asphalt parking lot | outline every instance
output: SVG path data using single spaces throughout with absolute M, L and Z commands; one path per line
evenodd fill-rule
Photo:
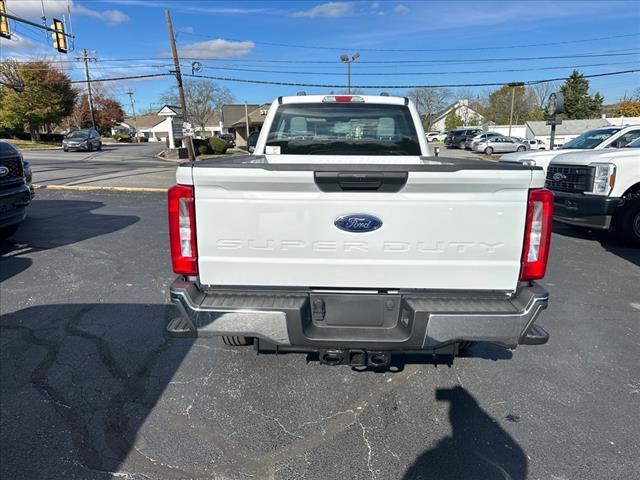
M 79 151 L 65 152 L 61 149 L 51 150 L 23 150 L 23 157 L 32 164 L 35 182 L 41 185 L 70 185 L 82 188 L 83 187 L 157 188 L 167 188 L 174 183 L 176 163 L 156 157 L 164 148 L 164 143 L 157 142 L 133 144 L 104 144 L 102 150 L 90 152 Z
M 554 234 L 549 272 L 544 284 L 551 294 L 551 305 L 539 320 L 552 334 L 549 344 L 509 351 L 481 344 L 453 363 L 407 358 L 397 372 L 355 371 L 348 367 L 323 367 L 300 354 L 257 356 L 251 348 L 232 348 L 208 339 L 172 339 L 165 336 L 164 325 L 176 313 L 166 302 L 172 275 L 169 261 L 164 193 L 39 190 L 25 223 L 11 240 L 0 244 L 0 344 L 1 394 L 0 477 L 8 479 L 247 479 L 533 479 L 640 478 L 640 416 L 640 252 L 600 235 L 559 226 Z

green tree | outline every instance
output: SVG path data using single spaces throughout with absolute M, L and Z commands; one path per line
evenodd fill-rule
M 20 81 L 23 87 L 21 92 L 4 86 L 0 87 L 0 127 L 11 129 L 28 127 L 33 141 L 37 141 L 39 137 L 39 128 L 45 125 L 57 123 L 71 113 L 76 99 L 77 93 L 70 82 L 70 78 L 64 73 L 45 61 L 41 60 L 18 63 L 12 60 L 5 60 L 2 64 L 3 77 L 7 76 L 4 71 L 12 71 Z
M 591 96 L 589 93 L 589 81 L 578 70 L 574 70 L 570 76 L 566 79 L 564 84 L 559 88 L 564 96 L 564 110 L 563 117 L 569 119 L 583 119 L 594 118 L 598 116 L 602 108 L 604 98 L 597 92 Z
M 458 116 L 455 110 L 451 110 L 447 115 L 445 119 L 445 130 L 448 131 L 453 130 L 463 125 L 464 122 L 460 116 Z
M 513 124 L 520 124 L 530 120 L 536 119 L 540 116 L 536 102 L 535 92 L 523 86 L 517 87 L 512 87 L 505 85 L 499 89 L 494 91 L 489 94 L 488 104 L 484 112 L 485 116 L 497 124 L 508 124 L 511 116 L 511 102 L 513 93 Z

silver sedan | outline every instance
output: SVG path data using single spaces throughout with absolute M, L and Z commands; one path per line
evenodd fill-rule
M 476 152 L 481 152 L 490 155 L 494 153 L 519 152 L 527 150 L 529 146 L 524 142 L 520 141 L 511 137 L 501 136 L 488 138 L 475 141 L 472 145 L 472 150 Z

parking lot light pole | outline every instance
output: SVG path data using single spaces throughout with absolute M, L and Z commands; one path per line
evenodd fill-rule
M 351 57 L 351 58 L 347 55 L 341 55 L 340 58 L 341 61 L 347 64 L 347 92 L 351 94 L 350 67 L 351 63 L 355 62 L 360 56 L 360 52 L 355 52 Z
M 515 90 L 516 87 L 524 86 L 524 82 L 512 82 L 507 84 L 508 86 L 512 88 L 511 104 L 510 111 L 509 129 L 509 133 L 508 135 L 510 138 L 511 134 L 514 108 Z

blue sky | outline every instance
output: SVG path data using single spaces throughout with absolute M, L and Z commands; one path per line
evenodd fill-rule
M 74 79 L 83 79 L 82 64 L 71 62 L 83 47 L 92 50 L 99 61 L 91 64 L 92 77 L 99 78 L 169 71 L 169 48 L 164 9 L 171 10 L 181 56 L 197 58 L 204 66 L 203 75 L 290 82 L 346 84 L 345 66 L 338 61 L 339 54 L 362 53 L 352 67 L 353 85 L 424 85 L 523 81 L 567 76 L 572 66 L 587 65 L 578 69 L 588 74 L 640 68 L 640 1 L 493 2 L 489 1 L 422 2 L 418 1 L 354 1 L 350 2 L 252 1 L 107 0 L 99 1 L 45 0 L 45 13 L 48 19 L 71 12 L 71 26 L 75 35 L 75 52 L 55 57 Z M 126 102 L 125 89 L 133 88 L 138 108 L 158 107 L 159 95 L 176 82 L 170 77 L 150 80 L 130 80 L 105 84 L 107 90 Z M 52 56 L 53 49 L 45 44 L 44 32 L 14 23 L 14 41 L 1 41 L 1 56 Z M 330 88 L 258 85 L 223 81 L 239 102 L 262 103 L 297 91 L 326 92 Z M 591 79 L 591 88 L 602 93 L 609 104 L 640 85 L 640 75 L 636 74 Z M 40 0 L 6 0 L 9 12 L 37 22 L 42 15 Z M 516 58 L 563 56 L 568 58 L 512 60 Z M 190 72 L 192 59 L 183 61 L 184 71 Z M 392 93 L 403 93 L 405 89 L 384 89 Z M 586 41 L 581 40 L 614 36 L 623 37 Z M 474 87 L 475 92 L 480 95 L 487 87 Z

